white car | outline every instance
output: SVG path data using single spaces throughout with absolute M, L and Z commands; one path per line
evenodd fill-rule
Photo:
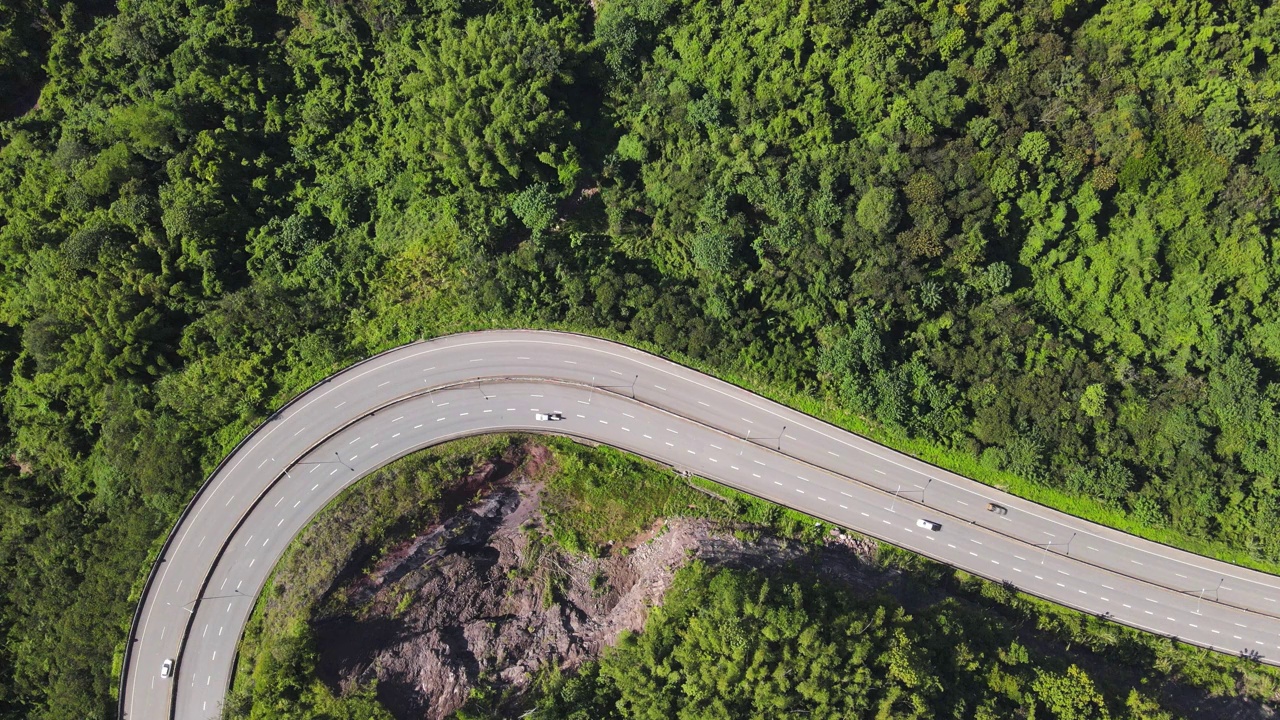
M 160 676 L 163 678 L 167 678 L 171 677 L 173 673 L 174 661 L 173 659 L 166 659 L 162 664 Z
M 939 531 L 941 528 L 941 524 L 927 519 L 918 519 L 916 523 L 918 527 L 932 531 Z
M 549 413 L 536 413 L 534 418 L 538 421 L 558 421 L 563 420 L 563 415 L 558 412 L 553 412 Z

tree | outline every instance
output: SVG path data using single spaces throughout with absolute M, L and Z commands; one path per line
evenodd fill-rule
M 1092 680 L 1077 665 L 1071 664 L 1064 673 L 1042 672 L 1038 674 L 1033 686 L 1037 698 L 1043 701 L 1058 720 L 1108 720 L 1110 716 L 1104 698 L 1096 688 Z
M 1024 134 L 1019 144 L 1018 151 L 1019 156 L 1032 167 L 1038 169 L 1042 167 L 1045 159 L 1051 149 L 1048 139 L 1042 131 L 1030 131 Z
M 551 227 L 555 220 L 556 214 L 556 198 L 547 183 L 539 183 L 530 186 L 513 195 L 510 206 L 513 214 L 529 229 L 537 236 Z
M 897 222 L 897 211 L 894 191 L 890 188 L 871 186 L 862 195 L 857 205 L 856 212 L 856 220 L 861 227 L 875 234 L 879 235 L 892 230 Z

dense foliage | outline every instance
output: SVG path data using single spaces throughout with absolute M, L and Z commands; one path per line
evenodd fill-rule
M 856 600 L 821 583 L 792 581 L 695 564 L 680 570 L 660 609 L 653 610 L 642 633 L 625 635 L 598 663 L 589 663 L 580 673 L 552 681 L 531 716 L 545 720 L 627 719 L 632 720 L 767 718 L 796 715 L 818 719 L 855 718 L 899 719 L 960 718 L 980 720 L 1027 716 L 1057 720 L 1158 720 L 1172 717 L 1140 692 L 1104 688 L 1080 667 L 1026 648 L 1007 628 L 960 605 L 945 602 L 914 618 L 892 602 Z
M 387 345 L 451 329 L 494 324 L 556 324 L 643 340 L 755 380 L 832 399 L 888 429 L 1113 509 L 1134 523 L 1279 559 L 1280 304 L 1275 303 L 1280 91 L 1280 10 L 1252 0 L 706 1 L 604 0 L 597 11 L 575 0 L 372 0 L 357 4 L 304 0 L 122 0 L 113 14 L 99 4 L 0 2 L 0 74 L 18 84 L 44 81 L 37 106 L 0 130 L 0 442 L 11 461 L 0 473 L 0 629 L 0 714 L 16 717 L 105 717 L 111 713 L 109 669 L 147 556 L 207 469 L 268 408 L 328 370 Z

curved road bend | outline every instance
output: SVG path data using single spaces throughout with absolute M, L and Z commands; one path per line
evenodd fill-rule
M 241 631 L 270 570 L 293 536 L 345 486 L 400 456 L 454 438 L 491 432 L 549 431 L 610 444 L 791 507 L 1058 603 L 1201 646 L 1280 664 L 1280 578 L 1163 546 L 1045 508 L 914 459 L 723 382 L 634 348 L 590 337 L 540 331 L 491 331 L 450 336 L 404 346 L 346 369 L 305 393 L 248 437 L 202 488 L 166 545 L 131 632 L 121 695 L 121 713 L 127 720 L 216 717 L 227 688 Z M 164 658 L 179 660 L 175 678 L 158 676 Z M 538 411 L 562 411 L 562 423 L 536 422 Z M 922 517 L 942 523 L 935 533 L 915 525 Z M 1006 516 L 985 511 L 988 500 L 1009 508 Z

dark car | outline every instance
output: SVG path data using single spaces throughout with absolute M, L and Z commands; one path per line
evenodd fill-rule
M 1008 511 L 1007 508 L 998 504 L 988 502 L 986 509 L 991 512 L 995 513 L 998 515 L 1006 515 Z

